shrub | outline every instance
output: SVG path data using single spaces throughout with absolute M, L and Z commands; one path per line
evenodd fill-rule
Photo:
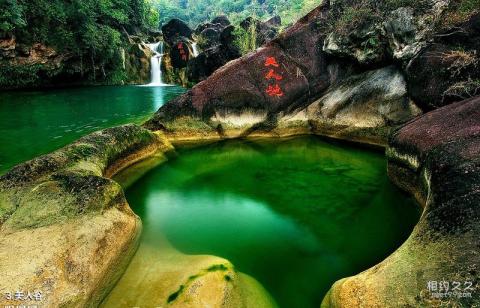
M 257 39 L 256 26 L 255 22 L 252 22 L 247 30 L 246 30 L 238 26 L 234 32 L 235 38 L 234 44 L 240 51 L 242 55 L 243 55 L 255 50 L 257 47 L 257 42 L 256 44 Z
M 367 0 L 363 0 L 352 4 L 339 2 L 335 9 L 331 14 L 331 18 L 329 19 L 331 22 L 330 27 L 333 32 L 340 34 L 347 34 L 357 28 L 380 20 L 380 14 L 375 5 Z
M 39 72 L 42 68 L 42 65 L 38 64 L 33 65 L 29 65 L 15 66 L 2 64 L 0 67 L 0 87 L 5 88 L 12 88 L 20 86 L 30 86 L 38 84 L 41 80 L 40 79 Z
M 450 98 L 454 98 L 462 100 L 474 97 L 480 95 L 480 79 L 471 80 L 473 79 L 468 79 L 468 80 L 455 83 L 448 88 L 443 95 L 443 99 Z
M 440 26 L 444 28 L 448 28 L 466 21 L 475 14 L 480 13 L 480 0 L 456 0 L 451 3 L 449 9 L 442 20 Z

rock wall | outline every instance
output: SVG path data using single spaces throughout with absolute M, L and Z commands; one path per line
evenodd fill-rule
M 192 59 L 189 63 L 187 69 L 187 75 L 190 80 L 195 83 L 206 79 L 218 69 L 230 61 L 239 58 L 241 55 L 240 51 L 235 44 L 235 33 L 236 27 L 230 24 L 230 22 L 225 16 L 221 16 L 214 19 L 209 23 L 199 25 L 195 31 L 195 37 L 198 42 L 199 52 L 198 56 Z
M 480 95 L 480 14 L 476 14 L 466 21 L 459 24 L 452 28 L 442 31 L 434 36 L 434 41 L 416 55 L 408 65 L 406 72 L 409 83 L 409 91 L 412 98 L 420 103 L 425 110 L 432 110 L 463 99 Z
M 138 43 L 132 43 L 128 48 L 121 51 L 122 55 L 122 68 L 126 75 L 125 83 L 132 84 L 146 84 L 150 82 L 151 76 L 151 58 L 153 54 L 149 48 L 142 42 Z

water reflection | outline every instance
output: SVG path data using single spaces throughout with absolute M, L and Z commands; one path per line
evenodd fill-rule
M 187 255 L 213 255 L 230 260 L 238 270 L 255 278 L 272 294 L 281 307 L 319 307 L 322 297 L 335 280 L 358 273 L 379 262 L 397 248 L 410 233 L 419 216 L 419 212 L 412 199 L 405 196 L 387 180 L 384 155 L 378 153 L 325 143 L 314 137 L 251 142 L 237 141 L 222 142 L 192 150 L 179 150 L 179 157 L 153 170 L 126 191 L 129 203 L 145 224 L 142 245 L 156 248 L 162 254 L 164 242 L 157 240 L 166 238 L 175 249 Z
M 105 128 L 132 122 L 141 123 L 168 101 L 186 91 L 182 88 L 173 86 L 165 87 L 147 87 L 125 86 L 123 87 L 90 87 L 44 91 L 6 92 L 0 93 L 0 168 L 0 174 L 14 165 L 32 158 L 36 156 L 50 152 L 67 144 L 91 132 Z

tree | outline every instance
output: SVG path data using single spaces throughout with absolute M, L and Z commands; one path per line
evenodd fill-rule
M 221 0 L 156 0 L 160 18 L 160 23 L 163 24 L 174 18 L 179 18 L 187 22 L 194 28 L 199 24 L 209 21 L 216 16 L 223 14 L 227 15 L 233 23 L 237 23 L 250 16 L 255 15 L 261 19 L 266 19 L 276 15 L 280 15 L 287 25 L 292 23 L 312 9 L 319 5 L 318 0 Z
M 158 13 L 151 0 L 8 0 L 0 0 L 0 31 L 14 33 L 19 43 L 30 45 L 38 43 L 53 47 L 59 51 L 72 55 L 82 63 L 82 71 L 87 71 L 87 77 L 96 80 L 99 76 L 103 78 L 107 76 L 106 70 L 115 70 L 119 65 L 120 60 L 119 53 L 120 48 L 126 44 L 122 34 L 125 30 L 138 33 L 152 27 L 158 28 Z
M 23 18 L 23 10 L 22 6 L 18 4 L 17 0 L 0 0 L 0 31 L 5 32 L 11 32 L 17 28 L 25 26 L 25 21 Z

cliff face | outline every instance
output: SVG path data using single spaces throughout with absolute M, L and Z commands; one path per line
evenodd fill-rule
M 27 44 L 19 43 L 15 36 L 4 36 L 0 41 L 0 89 L 50 87 L 59 86 L 97 84 L 144 84 L 150 81 L 150 62 L 151 52 L 139 37 L 128 37 L 125 42 L 124 47 L 117 50 L 117 62 L 109 65 L 103 65 L 92 63 L 90 59 L 83 59 L 65 51 L 61 51 L 56 48 L 39 43 Z

